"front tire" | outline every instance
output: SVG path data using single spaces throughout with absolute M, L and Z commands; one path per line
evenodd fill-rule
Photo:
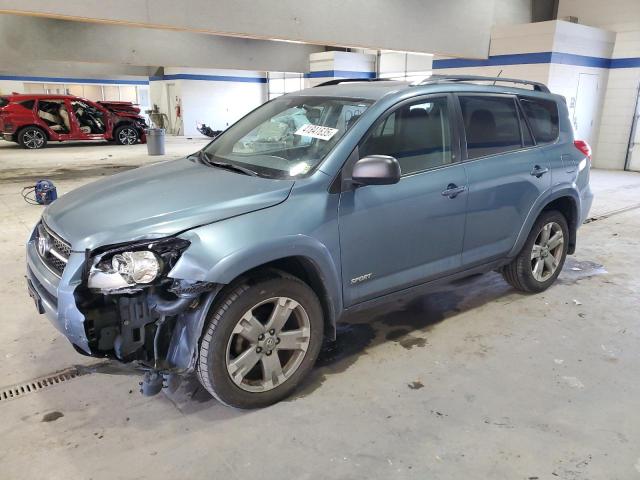
M 314 365 L 322 345 L 324 320 L 321 305 L 316 295 L 305 283 L 294 277 L 287 276 L 244 283 L 225 294 L 209 314 L 201 341 L 198 365 L 198 377 L 203 386 L 223 404 L 242 409 L 261 408 L 277 402 L 289 396 Z
M 114 142 L 119 145 L 133 145 L 137 143 L 139 139 L 139 132 L 134 126 L 130 125 L 121 125 L 114 130 L 113 139 Z
M 569 231 L 567 221 L 563 214 L 553 209 L 542 213 L 533 226 L 526 242 L 518 256 L 509 264 L 504 267 L 502 273 L 506 281 L 515 288 L 523 292 L 534 293 L 542 292 L 552 285 L 560 273 L 564 264 L 568 249 Z
M 17 139 L 18 143 L 24 148 L 29 149 L 39 149 L 45 147 L 47 143 L 47 137 L 45 132 L 41 128 L 34 126 L 30 126 L 22 129 L 19 133 Z

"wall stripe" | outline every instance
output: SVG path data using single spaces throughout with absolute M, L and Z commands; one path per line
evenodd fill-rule
M 131 85 L 147 85 L 150 83 L 146 80 L 120 80 L 106 79 L 84 78 L 51 77 L 27 76 L 16 76 L 0 75 L 0 80 L 20 81 L 31 82 L 65 83 L 99 84 Z
M 304 74 L 305 78 L 323 78 L 332 77 L 355 78 L 375 78 L 376 75 L 375 72 L 352 71 L 338 70 L 326 70 L 322 71 L 315 71 Z
M 551 56 L 551 63 L 599 68 L 610 68 L 610 59 L 599 57 L 595 57 L 559 52 L 553 52 Z
M 640 57 L 633 57 L 629 58 L 615 58 L 610 60 L 610 68 L 640 68 Z
M 253 77 L 233 76 L 215 75 L 193 74 L 168 74 L 170 75 L 154 76 L 149 77 L 149 81 L 170 80 L 200 80 L 209 81 L 232 82 L 257 83 L 267 83 L 267 78 L 263 77 Z
M 608 59 L 609 58 L 587 56 L 560 52 L 536 52 L 532 53 L 527 53 L 500 55 L 491 56 L 487 59 L 466 59 L 458 58 L 433 60 L 432 69 L 458 68 L 492 66 L 516 65 L 529 64 L 540 64 L 551 63 L 613 69 L 622 68 L 635 68 L 640 67 L 640 57 Z
M 539 64 L 550 63 L 551 59 L 551 52 L 539 52 L 537 53 L 513 54 L 491 56 L 487 59 L 468 59 L 458 58 L 433 60 L 432 65 L 432 69 L 473 67 L 490 66 L 510 65 L 523 64 Z

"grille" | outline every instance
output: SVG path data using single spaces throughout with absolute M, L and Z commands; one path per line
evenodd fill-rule
M 69 257 L 71 253 L 71 249 L 70 245 L 55 234 L 42 222 L 38 225 L 36 239 L 36 247 L 40 257 L 47 267 L 57 275 L 61 276 L 67 263 Z

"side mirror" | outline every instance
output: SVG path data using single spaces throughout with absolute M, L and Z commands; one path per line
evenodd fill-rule
M 352 178 L 353 183 L 357 185 L 388 185 L 398 183 L 401 176 L 401 169 L 399 163 L 394 157 L 383 155 L 371 155 L 358 160 L 353 167 Z

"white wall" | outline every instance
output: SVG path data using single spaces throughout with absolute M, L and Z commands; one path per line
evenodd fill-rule
M 180 68 L 164 68 L 164 80 L 151 80 L 151 102 L 158 105 L 159 109 L 170 118 L 175 118 L 169 102 L 167 88 L 167 84 L 175 84 L 174 91 L 181 105 L 182 123 L 180 134 L 187 135 L 200 135 L 196 127 L 196 123 L 204 123 L 215 130 L 223 130 L 235 122 L 247 113 L 266 101 L 267 97 L 267 84 L 263 83 L 239 81 L 238 77 L 253 79 L 265 79 L 266 72 L 208 69 Z M 194 79 L 194 76 L 207 76 L 207 80 Z M 227 79 L 215 80 L 220 77 L 232 77 Z M 172 124 L 171 128 L 174 132 L 176 125 Z M 170 78 L 178 74 L 181 78 Z
M 610 68 L 603 106 L 598 139 L 595 147 L 598 153 L 598 167 L 620 169 L 624 165 L 640 80 L 640 65 L 632 68 Z M 640 55 L 640 0 L 560 0 L 558 12 L 558 17 L 577 16 L 580 23 L 596 26 L 616 32 L 615 42 L 612 58 L 614 67 L 616 59 L 636 59 L 636 66 Z M 640 172 L 640 154 L 634 151 L 633 160 L 629 168 Z
M 598 147 L 599 129 L 609 74 L 609 70 L 604 64 L 599 67 L 574 64 L 584 62 L 589 63 L 589 59 L 583 59 L 572 56 L 598 57 L 608 59 L 613 52 L 616 35 L 606 30 L 562 21 L 549 21 L 529 24 L 497 26 L 492 29 L 490 57 L 486 65 L 473 67 L 437 69 L 433 73 L 451 73 L 509 77 L 537 81 L 547 84 L 552 92 L 562 95 L 567 99 L 572 122 L 580 127 L 581 133 L 590 130 L 588 134 L 582 135 L 594 148 L 594 165 L 600 167 L 608 166 L 611 158 L 608 152 L 600 152 Z M 598 86 L 592 97 L 578 96 L 579 81 L 582 74 L 593 75 Z M 577 118 L 575 104 L 579 101 L 582 107 L 581 118 Z M 515 55 L 515 57 L 499 57 L 504 55 Z M 592 128 L 586 129 L 585 124 Z
M 9 94 L 15 92 L 20 93 L 24 93 L 24 83 L 16 81 L 8 80 L 0 80 L 0 95 L 4 95 Z
M 501 55 L 547 52 L 552 51 L 556 28 L 555 22 L 540 22 L 531 24 L 495 26 L 491 32 L 491 45 L 489 53 L 490 57 Z M 434 74 L 468 74 L 488 76 L 498 76 L 524 79 L 546 83 L 549 81 L 550 63 L 535 63 L 533 64 L 494 65 L 488 65 L 473 67 L 451 68 L 442 69 L 438 68 L 434 70 Z M 435 61 L 439 60 L 443 57 L 435 56 Z
M 431 72 L 432 66 L 433 55 L 427 55 L 396 52 L 382 51 L 379 56 L 378 72 L 380 77 L 387 78 L 410 79 L 427 76 Z
M 338 78 L 354 78 L 368 76 L 374 77 L 376 69 L 376 57 L 374 54 L 353 52 L 329 51 L 309 54 L 309 73 L 312 77 L 307 79 L 306 86 L 311 87 L 326 81 Z M 316 77 L 312 75 L 324 72 L 332 72 L 332 74 L 326 74 L 321 77 Z

